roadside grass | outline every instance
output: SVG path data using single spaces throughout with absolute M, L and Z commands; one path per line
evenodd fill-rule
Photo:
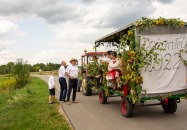
M 49 130 L 69 130 L 71 129 L 69 125 L 63 116 L 58 113 L 59 102 L 58 104 L 57 100 L 55 104 L 48 104 L 48 90 L 47 85 L 44 81 L 39 78 L 33 76 L 29 84 L 25 87 L 21 89 L 14 90 L 8 91 L 10 92 L 2 93 L 0 91 L 0 129 L 3 130 L 38 130 L 42 129 Z

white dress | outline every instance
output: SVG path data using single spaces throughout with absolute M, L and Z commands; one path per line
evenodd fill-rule
M 107 73 L 106 78 L 108 80 L 115 79 L 115 78 L 120 76 L 121 75 L 120 72 L 121 74 L 120 69 L 120 60 L 116 58 L 115 60 L 110 60 L 108 67 L 109 72 Z

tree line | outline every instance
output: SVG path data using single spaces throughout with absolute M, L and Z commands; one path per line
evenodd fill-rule
M 56 63 L 48 63 L 46 64 L 42 63 L 38 63 L 33 65 L 26 63 L 27 69 L 28 67 L 29 72 L 38 72 L 39 70 L 46 71 L 57 70 L 59 69 L 61 65 Z M 15 63 L 13 62 L 8 62 L 7 64 L 1 65 L 0 66 L 0 74 L 9 74 L 13 73 L 14 67 L 15 69 L 16 61 Z

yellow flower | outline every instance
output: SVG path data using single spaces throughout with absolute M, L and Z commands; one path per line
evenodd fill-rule
M 156 23 L 157 26 L 159 23 L 159 21 L 157 19 L 155 23 Z
M 132 76 L 128 75 L 126 76 L 125 77 L 125 78 L 127 81 L 132 80 Z
M 131 36 L 133 33 L 130 29 L 128 32 L 128 36 Z
M 130 51 L 130 56 L 133 57 L 135 56 L 135 52 L 134 51 Z
M 185 23 L 184 22 L 180 22 L 179 26 L 182 27 L 183 27 Z
M 155 21 L 156 25 L 162 25 L 164 22 L 162 18 L 161 18 L 159 19 L 158 19 Z
M 161 17 L 159 20 L 159 24 L 162 25 L 163 23 L 163 19 Z
M 130 70 L 130 66 L 127 66 L 126 69 L 129 70 Z
M 138 84 L 143 82 L 143 77 L 141 77 L 137 76 L 135 80 L 136 83 Z

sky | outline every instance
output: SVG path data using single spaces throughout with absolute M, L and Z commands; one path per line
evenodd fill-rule
M 93 51 L 94 41 L 134 21 L 143 17 L 154 18 L 162 17 L 169 18 L 180 18 L 185 21 L 187 21 L 187 8 L 186 10 L 187 0 L 0 0 L 0 65 L 10 62 L 15 62 L 17 58 L 22 58 L 31 64 L 42 63 L 60 63 L 63 59 L 68 63 L 71 58 L 80 59 L 85 49 L 88 51 Z M 100 51 L 107 50 L 106 48 L 100 48 Z

